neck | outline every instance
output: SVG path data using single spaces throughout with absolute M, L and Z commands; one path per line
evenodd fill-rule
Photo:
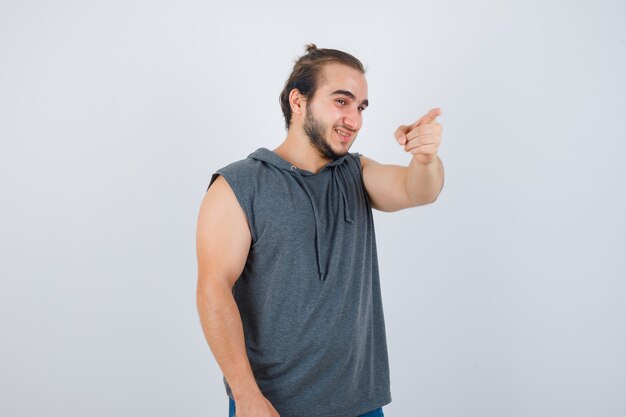
M 317 174 L 323 167 L 332 160 L 321 156 L 313 146 L 309 143 L 309 139 L 301 129 L 298 130 L 294 127 L 289 129 L 287 136 L 284 140 L 277 148 L 273 150 L 279 156 L 298 168 L 306 170 Z

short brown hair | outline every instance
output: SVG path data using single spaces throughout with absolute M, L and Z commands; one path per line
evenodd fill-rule
M 292 89 L 298 89 L 308 100 L 312 99 L 320 81 L 323 66 L 330 63 L 336 63 L 343 64 L 365 73 L 362 63 L 355 57 L 345 52 L 333 49 L 318 49 L 315 44 L 308 44 L 306 47 L 306 54 L 301 57 L 296 61 L 291 74 L 287 80 L 279 98 L 285 121 L 286 129 L 289 129 L 292 114 L 289 99 L 289 95 Z

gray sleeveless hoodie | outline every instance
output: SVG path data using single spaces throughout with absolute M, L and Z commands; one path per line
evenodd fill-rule
M 241 315 L 247 352 L 257 384 L 282 417 L 355 417 L 391 402 L 388 359 L 373 219 L 370 202 L 363 184 L 359 153 L 350 153 L 326 165 L 317 173 L 299 169 L 266 148 L 260 148 L 243 160 L 235 162 L 219 170 L 213 175 L 210 184 L 221 174 L 231 187 L 248 220 L 252 242 L 243 273 L 232 288 Z M 226 392 L 233 399 L 232 391 L 224 377 Z

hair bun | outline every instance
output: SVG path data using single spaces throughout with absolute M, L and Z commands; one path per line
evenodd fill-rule
M 313 52 L 318 50 L 317 46 L 315 44 L 311 43 L 306 46 L 306 52 L 309 53 Z

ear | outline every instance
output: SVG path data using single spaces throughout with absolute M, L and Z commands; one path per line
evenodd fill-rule
M 292 113 L 293 114 L 303 115 L 306 105 L 306 97 L 297 89 L 295 88 L 290 91 L 289 96 L 289 101 Z

